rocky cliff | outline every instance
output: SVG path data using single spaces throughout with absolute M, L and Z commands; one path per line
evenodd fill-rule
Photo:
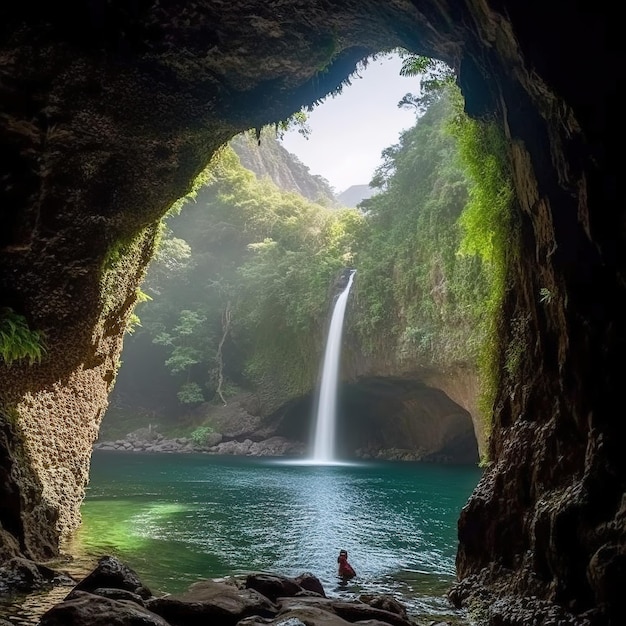
M 230 144 L 239 157 L 243 166 L 252 171 L 260 178 L 266 177 L 273 181 L 278 187 L 286 191 L 293 191 L 312 201 L 330 207 L 338 207 L 338 202 L 328 182 L 319 175 L 315 175 L 294 155 L 288 152 L 281 144 L 273 132 L 269 129 L 262 133 L 258 142 L 255 135 L 244 133 L 233 138 Z
M 0 8 L 2 214 L 0 218 L 0 306 L 24 317 L 32 330 L 46 334 L 42 363 L 14 362 L 0 366 L 0 509 L 2 557 L 18 551 L 39 559 L 56 553 L 59 540 L 76 527 L 89 468 L 89 455 L 116 372 L 124 331 L 136 301 L 136 290 L 152 251 L 158 218 L 185 193 L 214 150 L 241 131 L 280 120 L 338 88 L 363 56 L 396 46 L 444 60 L 457 69 L 469 115 L 494 117 L 507 133 L 522 237 L 519 248 L 511 249 L 509 287 L 501 324 L 501 373 L 490 442 L 491 465 L 459 519 L 458 586 L 453 600 L 465 606 L 482 597 L 484 621 L 493 624 L 623 624 L 626 620 L 621 594 L 626 566 L 626 463 L 621 447 L 626 427 L 618 412 L 626 318 L 623 193 L 617 169 L 622 127 L 618 96 L 623 79 L 618 4 L 527 3 L 414 0 L 343 2 L 257 2 L 253 0 L 125 3 L 81 2 L 43 5 L 27 0 Z M 491 592 L 506 600 L 488 604 Z

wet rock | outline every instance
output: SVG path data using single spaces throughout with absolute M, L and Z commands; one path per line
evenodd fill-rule
M 237 626 L 264 626 L 268 625 L 277 626 L 349 626 L 349 622 L 337 615 L 332 610 L 328 610 L 322 606 L 298 604 L 288 606 L 285 610 L 281 611 L 280 615 L 273 619 L 260 619 L 256 615 L 241 621 Z M 374 621 L 361 624 L 363 626 L 387 626 Z
M 44 588 L 45 587 L 57 584 L 61 585 L 65 584 L 70 585 L 76 582 L 66 574 L 22 557 L 15 557 L 6 562 L 0 569 L 0 593 L 29 592 Z
M 363 620 L 375 620 L 396 626 L 412 626 L 411 622 L 404 616 L 393 611 L 377 608 L 361 602 L 344 602 L 332 601 L 332 609 L 340 616 L 350 622 L 360 622 Z
M 231 584 L 207 580 L 198 582 L 191 586 L 187 592 L 148 600 L 146 605 L 149 609 L 165 618 L 173 626 L 191 626 L 195 624 L 216 623 L 227 625 L 234 625 L 242 619 L 254 615 L 262 617 L 274 617 L 278 612 L 278 607 L 267 598 L 253 589 L 243 589 Z
M 245 584 L 247 588 L 254 589 L 275 603 L 279 597 L 292 596 L 296 595 L 304 589 L 293 579 L 276 575 L 260 574 L 252 574 L 247 577 Z
M 137 594 L 128 590 L 111 588 L 96 588 L 91 592 L 95 595 L 116 600 L 126 600 L 134 602 L 139 605 L 145 607 L 146 605 L 144 598 Z M 65 599 L 66 600 L 74 599 L 82 596 L 80 595 L 86 592 L 78 590 L 75 587 L 68 595 Z
M 74 591 L 85 591 L 93 593 L 97 588 L 110 588 L 126 590 L 136 594 L 143 598 L 147 598 L 152 595 L 149 589 L 143 585 L 136 572 L 112 556 L 104 556 L 99 559 L 96 568 L 76 585 Z
M 224 436 L 220 433 L 211 433 L 204 444 L 200 445 L 187 438 L 166 439 L 161 436 L 152 440 L 143 440 L 134 436 L 127 440 L 105 441 L 94 444 L 95 450 L 147 453 L 200 453 L 216 455 L 272 457 L 289 456 L 302 456 L 306 451 L 306 447 L 303 443 L 276 436 L 260 441 L 254 441 L 248 438 L 241 441 L 237 440 L 224 441 Z
M 403 619 L 408 620 L 408 616 L 405 607 L 393 597 L 385 595 L 378 595 L 364 594 L 359 597 L 359 600 L 373 607 L 400 615 Z
M 321 583 L 318 578 L 311 573 L 306 572 L 298 576 L 294 579 L 297 584 L 305 590 L 311 592 L 315 593 L 323 597 L 327 597 L 326 596 L 324 589 Z
M 416 626 L 407 619 L 405 608 L 392 598 L 384 596 L 363 596 L 367 603 L 360 600 L 349 602 L 327 598 L 321 583 L 312 573 L 304 573 L 295 578 L 265 573 L 252 573 L 247 576 L 216 580 L 201 580 L 190 586 L 185 593 L 154 597 L 132 570 L 114 557 L 106 556 L 100 559 L 96 568 L 74 587 L 64 600 L 46 612 L 37 626 L 207 626 L 259 626 L 263 625 L 288 626 L 343 626 L 356 622 L 363 626 Z
M 76 591 L 71 599 L 66 600 L 56 605 L 46 612 L 39 621 L 38 626 L 171 626 L 162 617 L 129 600 L 117 600 L 81 591 Z

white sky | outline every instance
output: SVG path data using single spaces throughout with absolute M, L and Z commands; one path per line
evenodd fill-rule
M 398 103 L 407 92 L 419 94 L 419 77 L 400 77 L 401 60 L 394 55 L 370 62 L 367 67 L 351 80 L 352 85 L 344 87 L 342 93 L 334 98 L 330 97 L 308 114 L 308 124 L 312 131 L 307 140 L 294 130 L 286 133 L 282 141 L 283 146 L 310 169 L 311 174 L 324 176 L 337 193 L 344 192 L 349 186 L 369 183 L 376 168 L 381 162 L 381 153 L 383 149 L 398 142 L 400 132 L 415 124 L 415 114 L 413 110 L 397 107 Z

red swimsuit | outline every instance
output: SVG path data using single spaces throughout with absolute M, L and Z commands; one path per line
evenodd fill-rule
M 338 574 L 341 578 L 348 579 L 352 578 L 356 576 L 356 572 L 348 562 L 346 556 L 340 555 L 338 558 L 339 567 L 338 570 Z

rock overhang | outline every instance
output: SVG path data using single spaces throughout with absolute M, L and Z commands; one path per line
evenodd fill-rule
M 556 513 L 538 537 L 531 523 L 536 500 L 549 497 L 565 511 L 583 504 L 557 497 L 600 479 L 608 503 L 623 486 L 624 468 L 615 449 L 601 444 L 606 438 L 623 440 L 624 430 L 611 411 L 621 379 L 615 365 L 625 334 L 623 232 L 624 206 L 616 159 L 620 119 L 615 77 L 621 77 L 622 54 L 611 44 L 618 18 L 615 8 L 603 3 L 583 13 L 571 6 L 421 2 L 325 3 L 196 2 L 181 8 L 177 3 L 91 3 L 38 7 L 26 2 L 3 7 L 0 52 L 4 78 L 0 90 L 4 106 L 2 125 L 5 205 L 0 252 L 2 304 L 16 307 L 35 326 L 49 333 L 49 352 L 40 366 L 2 367 L 0 399 L 7 457 L 13 458 L 12 487 L 21 494 L 20 509 L 7 517 L 23 551 L 36 557 L 77 524 L 80 496 L 87 480 L 89 454 L 121 351 L 123 330 L 154 243 L 153 224 L 189 187 L 214 150 L 240 130 L 277 121 L 340 87 L 360 58 L 395 45 L 445 60 L 458 70 L 469 114 L 494 116 L 511 141 L 511 162 L 522 229 L 521 251 L 511 260 L 510 292 L 504 307 L 504 319 L 525 319 L 532 339 L 521 370 L 501 377 L 490 453 L 498 463 L 478 490 L 490 513 L 470 505 L 461 524 L 482 529 L 481 555 L 474 554 L 472 542 L 461 543 L 458 564 L 461 577 L 486 564 L 523 562 L 523 555 L 560 536 Z M 549 557 L 542 567 L 538 593 L 582 613 L 595 601 L 618 605 L 610 567 L 597 565 L 603 542 L 601 527 L 620 516 L 609 502 L 599 522 L 586 515 L 586 539 L 574 547 L 578 564 Z M 567 473 L 539 477 L 537 468 L 549 466 L 555 448 L 567 459 Z M 117 267 L 106 264 L 122 242 L 127 259 Z M 505 547 L 496 540 L 500 529 L 516 529 Z M 108 271 L 116 288 L 103 294 L 102 275 Z M 546 305 L 535 296 L 543 288 L 554 297 Z M 64 483 L 53 480 L 50 467 L 63 469 Z M 517 467 L 506 463 L 512 450 L 518 455 Z M 567 589 L 585 589 L 578 600 Z M 594 575 L 585 580 L 584 563 Z

